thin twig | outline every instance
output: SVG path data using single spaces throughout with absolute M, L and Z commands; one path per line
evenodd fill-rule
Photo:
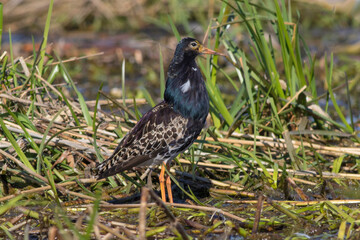
M 182 239 L 189 240 L 189 238 L 185 230 L 178 220 L 170 211 L 167 207 L 165 203 L 161 200 L 153 190 L 149 189 L 148 190 L 153 200 L 154 199 L 158 206 L 162 207 L 165 213 L 170 220 L 174 225 L 175 227 L 182 237 Z M 148 187 L 143 187 L 146 188 Z
M 336 205 L 345 204 L 360 204 L 360 199 L 354 199 L 348 200 L 350 199 L 346 199 L 344 200 L 332 200 L 306 201 L 299 201 L 279 200 L 272 200 L 272 202 L 290 205 L 295 206 L 309 206 L 318 204 L 322 204 L 326 202 L 329 202 Z M 256 200 L 228 200 L 224 202 L 226 203 L 233 204 L 257 204 L 258 201 Z M 264 203 L 264 205 L 267 205 L 267 203 Z
M 116 231 L 110 228 L 103 224 L 98 222 L 96 225 L 100 228 L 107 232 L 112 234 L 117 237 L 123 240 L 129 240 L 128 238 L 122 235 Z
M 299 188 L 292 178 L 288 177 L 286 177 L 286 179 L 296 192 L 303 201 L 308 201 L 310 200 L 308 196 L 302 191 L 303 190 Z
M 145 187 L 143 187 L 141 191 L 140 207 L 139 216 L 139 239 L 142 240 L 146 240 L 146 211 L 149 193 L 149 189 Z
M 55 137 L 51 139 L 51 143 L 52 141 L 58 145 L 60 144 L 65 145 L 73 149 L 85 151 L 87 151 L 91 153 L 95 153 L 95 149 L 91 146 L 83 142 L 77 141 L 75 139 L 70 141 L 71 140 L 64 140 L 60 138 L 56 137 Z M 49 136 L 45 136 L 37 132 L 27 129 L 27 131 L 31 137 L 42 139 L 43 137 L 47 137 L 45 138 L 48 139 L 51 137 Z M 9 122 L 3 121 L 10 124 L 14 126 L 15 127 L 9 126 L 7 124 L 7 128 L 11 131 L 18 133 L 24 133 L 24 131 L 19 127 Z M 109 155 L 112 153 L 102 151 L 103 156 L 104 155 Z M 86 142 L 90 143 L 90 139 Z
M 102 91 L 99 92 L 105 97 L 111 101 L 117 106 L 123 110 L 128 114 L 134 119 L 136 119 L 136 115 L 132 112 L 124 105 L 120 103 L 115 99 L 110 96 L 104 92 Z
M 233 219 L 242 222 L 246 222 L 246 219 L 242 218 L 230 213 L 214 207 L 210 207 L 193 205 L 175 203 L 169 204 L 171 203 L 163 203 L 172 207 L 187 208 L 195 209 L 199 210 L 212 212 L 216 212 Z M 102 208 L 111 208 L 109 209 L 116 208 L 139 208 L 141 204 L 109 204 L 103 205 L 105 204 L 100 204 L 101 209 Z M 147 206 L 150 207 L 157 205 L 154 203 L 148 203 Z M 83 205 L 83 207 L 89 206 L 91 205 Z
M 252 230 L 252 234 L 256 234 L 258 231 L 261 215 L 263 206 L 264 196 L 261 194 L 258 199 L 257 204 L 256 211 L 254 219 L 254 224 Z
M 51 108 L 51 106 L 46 104 L 39 103 L 32 101 L 19 98 L 16 98 L 16 97 L 5 94 L 0 94 L 1 99 L 2 98 L 5 98 L 15 102 L 17 102 L 28 105 L 34 104 L 36 106 L 47 108 Z
M 51 186 L 44 186 L 42 187 L 36 188 L 19 192 L 18 194 L 14 194 L 10 195 L 0 198 L 0 202 L 2 202 L 13 198 L 17 196 L 18 195 L 24 195 L 36 193 L 45 191 L 51 189 Z M 106 181 L 106 179 L 99 180 L 95 179 L 80 179 L 76 181 L 78 181 L 82 183 L 90 183 L 97 182 Z M 60 183 L 56 184 L 60 186 L 62 186 L 63 187 L 73 185 L 78 183 L 75 181 L 68 181 L 70 182 Z
M 23 163 L 19 160 L 6 152 L 0 149 L 0 154 L 7 158 L 11 160 L 15 163 L 21 168 L 27 172 L 29 174 L 39 179 L 43 182 L 48 184 L 48 180 L 42 176 L 37 173 L 33 171 L 29 168 Z
M 103 52 L 97 52 L 99 53 L 90 54 L 85 56 L 77 57 L 72 57 L 72 58 L 60 61 L 51 63 L 50 65 L 57 65 L 61 63 L 66 63 L 79 60 L 88 58 L 97 56 L 102 55 L 105 53 Z
M 98 103 L 100 105 L 109 105 L 114 103 L 111 100 L 107 99 L 103 100 L 99 100 Z M 147 102 L 147 100 L 143 98 L 137 98 L 136 100 L 135 98 L 136 104 L 136 105 L 140 105 L 148 103 Z M 88 100 L 90 101 L 86 101 L 87 106 L 91 107 L 95 107 L 96 100 Z M 125 103 L 127 104 L 131 104 L 135 102 L 134 101 L 133 99 L 125 99 Z M 123 99 L 114 99 L 118 101 L 123 101 Z

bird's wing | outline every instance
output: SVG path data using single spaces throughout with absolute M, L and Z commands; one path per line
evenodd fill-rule
M 189 119 L 184 118 L 173 110 L 171 106 L 164 102 L 162 102 L 145 114 L 135 126 L 123 139 L 115 150 L 112 156 L 97 167 L 98 171 L 97 175 L 99 179 L 107 177 L 136 166 L 144 164 L 148 161 L 161 158 L 164 160 L 171 158 L 175 154 L 184 150 L 194 141 L 194 136 L 190 136 L 189 133 L 188 124 L 193 125 Z

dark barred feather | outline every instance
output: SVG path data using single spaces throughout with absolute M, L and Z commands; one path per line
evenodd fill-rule
M 101 179 L 115 174 L 122 171 L 130 169 L 136 166 L 140 166 L 157 165 L 164 161 L 170 160 L 188 148 L 193 142 L 200 132 L 203 126 L 192 120 L 184 118 L 180 114 L 175 112 L 167 103 L 162 102 L 145 114 L 132 130 L 124 137 L 110 158 L 98 165 L 98 178 Z

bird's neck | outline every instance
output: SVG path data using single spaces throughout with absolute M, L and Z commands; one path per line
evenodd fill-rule
M 194 58 L 190 59 L 184 59 L 180 62 L 172 61 L 169 67 L 168 74 L 164 96 L 165 102 L 173 106 L 174 110 L 178 112 L 185 117 L 205 122 L 209 109 L 209 101 L 204 80 Z

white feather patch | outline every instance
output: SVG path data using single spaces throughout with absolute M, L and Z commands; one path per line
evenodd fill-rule
M 189 90 L 191 86 L 190 81 L 188 78 L 187 82 L 180 86 L 181 91 L 184 93 L 186 93 L 188 90 L 189 92 Z

